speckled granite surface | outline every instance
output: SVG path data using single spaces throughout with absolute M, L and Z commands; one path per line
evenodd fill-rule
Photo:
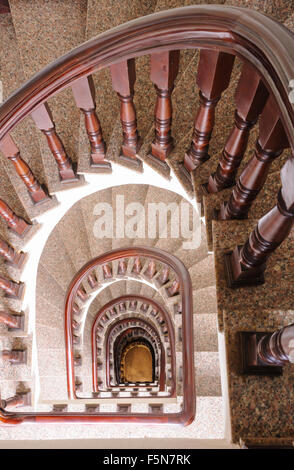
M 294 364 L 289 364 L 284 367 L 283 375 L 278 377 L 244 376 L 240 373 L 239 331 L 273 331 L 294 322 L 294 310 L 268 310 L 259 305 L 251 310 L 233 307 L 224 312 L 225 333 L 227 353 L 228 377 L 233 442 L 238 442 L 239 439 L 256 438 L 270 439 L 277 438 L 294 438 L 294 416 L 293 411 L 294 389 Z

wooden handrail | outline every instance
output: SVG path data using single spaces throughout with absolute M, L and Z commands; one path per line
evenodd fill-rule
M 243 8 L 218 5 L 197 5 L 197 6 L 178 8 L 146 16 L 129 22 L 105 32 L 81 45 L 49 65 L 35 75 L 5 101 L 0 108 L 0 141 L 20 122 L 38 106 L 60 91 L 70 86 L 79 79 L 111 65 L 136 57 L 155 52 L 193 48 L 211 48 L 235 54 L 249 61 L 259 72 L 276 99 L 291 146 L 294 150 L 294 135 L 292 131 L 294 123 L 294 110 L 289 98 L 289 82 L 294 78 L 294 48 L 290 46 L 294 39 L 294 34 L 282 25 L 256 11 Z
M 92 342 L 92 363 L 93 367 L 92 371 L 93 377 L 93 387 L 94 391 L 98 391 L 97 386 L 98 382 L 97 371 L 97 345 L 96 341 L 97 327 L 101 319 L 107 310 L 116 307 L 114 306 L 122 302 L 132 301 L 143 302 L 147 303 L 160 312 L 166 323 L 168 331 L 168 336 L 170 341 L 171 351 L 171 361 L 172 375 L 175 379 L 176 375 L 175 354 L 175 337 L 174 328 L 170 316 L 164 308 L 152 299 L 143 296 L 137 295 L 124 295 L 110 301 L 101 308 L 97 314 L 93 323 L 92 328 L 91 336 Z M 172 386 L 170 394 L 172 395 L 174 394 L 175 382 L 176 381 L 172 380 Z

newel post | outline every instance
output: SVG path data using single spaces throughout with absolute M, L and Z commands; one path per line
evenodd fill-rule
M 194 170 L 210 158 L 208 151 L 215 120 L 215 109 L 221 97 L 222 92 L 228 87 L 234 63 L 235 56 L 233 55 L 218 51 L 201 49 L 196 82 L 199 88 L 200 104 L 195 117 L 192 141 L 189 150 L 185 153 L 184 162 L 181 168 L 185 176 L 190 180 L 190 171 Z
M 294 324 L 292 324 L 273 332 L 240 332 L 242 367 L 242 373 L 260 375 L 278 375 L 282 374 L 283 366 L 289 362 L 294 363 Z
M 235 178 L 240 164 L 242 160 L 247 147 L 250 131 L 257 121 L 259 115 L 262 111 L 268 97 L 268 92 L 256 70 L 250 64 L 246 63 L 243 66 L 240 79 L 236 90 L 235 99 L 236 104 L 235 117 L 235 123 L 227 140 L 220 159 L 216 172 L 210 176 L 206 189 L 210 193 L 214 193 L 231 186 L 235 184 Z
M 279 110 L 275 102 L 273 97 L 270 97 L 267 102 L 260 118 L 259 127 L 259 137 L 257 141 L 254 155 L 243 170 L 228 202 L 222 204 L 219 217 L 222 220 L 247 218 L 250 209 L 253 202 L 262 188 L 268 175 L 272 161 L 280 156 L 283 150 L 289 146 L 288 140 L 281 120 Z
M 71 86 L 73 94 L 76 104 L 84 114 L 85 126 L 90 145 L 90 166 L 102 171 L 107 171 L 111 170 L 111 164 L 105 160 L 106 152 L 106 146 L 103 137 L 100 122 L 96 113 L 95 94 L 95 89 L 92 77 L 90 76 L 78 80 L 74 83 Z
M 136 112 L 133 100 L 134 92 L 134 85 L 136 80 L 135 59 L 131 59 L 112 65 L 110 68 L 113 89 L 117 92 L 118 97 L 120 101 L 120 115 L 123 133 L 123 140 L 121 150 L 120 158 L 125 160 L 138 166 L 142 166 L 142 162 L 137 158 L 137 154 L 141 146 L 141 140 L 138 134 Z
M 269 256 L 285 239 L 288 235 L 294 223 L 294 158 L 290 158 L 281 170 L 281 178 L 282 186 L 278 195 L 277 205 L 270 210 L 266 215 L 262 217 L 244 245 L 236 247 L 232 252 L 225 255 L 226 268 L 228 277 L 228 282 L 230 287 L 238 287 L 243 286 L 256 285 L 264 283 L 264 271 L 266 267 L 266 261 Z
M 173 139 L 171 135 L 172 115 L 172 102 L 171 97 L 174 86 L 174 82 L 178 74 L 179 66 L 180 51 L 168 51 L 151 54 L 151 72 L 150 76 L 156 90 L 157 98 L 155 108 L 155 134 L 154 139 L 151 145 L 151 152 L 147 155 L 151 160 L 159 163 L 162 168 L 169 171 L 169 168 L 165 160 L 173 149 Z

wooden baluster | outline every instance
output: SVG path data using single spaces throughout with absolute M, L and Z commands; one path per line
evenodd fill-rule
M 0 149 L 3 153 L 13 164 L 15 168 L 17 173 L 20 177 L 26 186 L 28 190 L 30 196 L 34 204 L 42 203 L 48 200 L 48 196 L 35 177 L 27 163 L 21 158 L 19 150 L 10 136 L 9 135 L 0 141 Z
M 215 119 L 215 109 L 223 91 L 227 88 L 229 84 L 235 56 L 230 54 L 214 50 L 207 50 L 203 49 L 200 53 L 200 57 L 196 81 L 199 88 L 200 104 L 195 117 L 193 135 L 190 149 L 186 152 L 183 164 L 179 166 L 184 176 L 191 182 L 190 171 L 194 170 L 210 158 L 208 152 Z
M 120 260 L 118 264 L 118 274 L 124 276 L 126 274 L 127 268 L 126 262 L 124 260 Z
M 25 285 L 21 282 L 17 283 L 11 280 L 6 279 L 2 276 L 0 276 L 0 287 L 4 292 L 6 297 L 17 299 L 21 299 L 23 294 L 24 286 Z
M 41 105 L 32 112 L 31 115 L 36 125 L 42 132 L 45 136 L 49 147 L 57 164 L 59 173 L 60 179 L 62 183 L 76 181 L 80 178 L 76 174 L 71 160 L 66 153 L 62 142 L 56 131 L 49 107 L 48 107 L 47 103 Z
M 32 405 L 31 404 L 31 394 L 30 392 L 27 392 L 23 393 L 18 393 L 13 397 L 8 398 L 4 400 L 1 400 L 1 407 L 4 409 L 9 409 L 17 407 L 28 406 Z
M 142 162 L 137 158 L 137 154 L 141 146 L 142 142 L 138 134 L 136 112 L 133 101 L 134 91 L 134 85 L 136 80 L 135 59 L 129 59 L 128 61 L 124 61 L 113 65 L 110 68 L 113 89 L 117 92 L 120 103 L 120 112 L 123 135 L 123 142 L 122 144 L 120 158 L 138 166 L 142 166 Z
M 80 286 L 77 290 L 76 295 L 77 293 L 77 295 L 82 301 L 86 301 L 88 297 L 88 295 L 83 286 Z
M 129 310 L 134 311 L 137 309 L 137 301 L 133 300 L 134 301 L 130 301 L 129 306 Z
M 5 259 L 5 263 L 15 268 L 20 269 L 23 265 L 26 258 L 26 254 L 23 252 L 16 252 L 13 247 L 6 242 L 6 241 L 1 238 L 0 239 L 0 256 L 1 256 Z
M 4 201 L 0 199 L 0 217 L 7 223 L 8 227 L 18 235 L 22 237 L 26 234 L 31 227 L 31 225 L 29 224 L 23 219 L 17 216 L 12 210 Z
M 178 74 L 180 51 L 167 51 L 165 52 L 159 52 L 151 55 L 151 80 L 154 84 L 157 94 L 157 98 L 155 108 L 155 137 L 153 142 L 151 145 L 151 151 L 148 157 L 153 161 L 160 164 L 164 170 L 170 170 L 165 160 L 172 150 L 173 148 L 173 140 L 171 136 L 172 114 L 172 102 L 171 97 L 174 85 L 174 82 Z
M 235 287 L 260 284 L 264 282 L 264 278 L 263 273 L 266 266 L 266 261 L 269 256 L 283 241 L 288 235 L 293 225 L 294 219 L 294 189 L 293 185 L 294 177 L 294 159 L 291 159 L 286 162 L 281 172 L 282 189 L 279 191 L 277 205 L 263 217 L 259 221 L 257 225 L 250 235 L 244 246 L 237 246 L 232 253 L 228 253 L 225 257 L 228 278 L 229 287 Z
M 74 319 L 72 319 L 72 328 L 75 332 L 79 330 L 80 326 L 80 323 L 78 322 Z
M 146 274 L 144 275 L 150 279 L 152 279 L 156 273 L 156 264 L 154 260 L 151 260 L 148 264 L 148 266 L 144 274 Z
M 0 14 L 3 14 L 10 13 L 10 6 L 8 0 L 1 0 L 0 3 Z
M 163 268 L 160 274 L 157 278 L 156 280 L 156 284 L 159 286 L 161 286 L 165 284 L 169 281 L 169 268 Z
M 169 297 L 171 297 L 175 295 L 179 294 L 180 290 L 180 284 L 178 280 L 175 280 L 172 284 L 172 286 L 166 289 L 167 292 Z
M 110 265 L 106 264 L 102 266 L 103 275 L 104 279 L 111 279 L 112 277 L 112 267 Z
M 234 185 L 237 172 L 247 147 L 250 131 L 257 121 L 259 115 L 262 111 L 264 107 L 269 94 L 260 77 L 255 70 L 249 63 L 244 63 L 242 70 L 241 77 L 238 84 L 235 96 L 236 107 L 235 114 L 235 124 L 227 140 L 218 165 L 216 172 L 210 176 L 206 189 L 210 193 L 214 193 L 226 188 Z
M 134 273 L 138 275 L 141 273 L 142 267 L 141 261 L 139 257 L 138 256 L 135 260 L 132 270 L 132 273 Z
M 85 126 L 89 141 L 91 150 L 90 157 L 90 166 L 102 171 L 107 171 L 111 170 L 111 164 L 105 160 L 106 150 L 106 146 L 102 134 L 101 125 L 95 110 L 96 109 L 95 98 L 95 89 L 92 77 L 86 77 L 78 80 L 71 86 L 76 104 L 81 110 L 83 112 L 85 120 Z
M 259 126 L 259 137 L 256 146 L 255 154 L 248 163 L 242 173 L 235 187 L 228 203 L 222 204 L 219 216 L 221 220 L 246 218 L 253 202 L 265 183 L 272 161 L 280 155 L 284 149 L 289 146 L 287 137 L 285 133 L 278 109 L 274 99 L 270 96 L 261 115 Z
M 98 285 L 99 284 L 97 279 L 96 276 L 95 272 L 93 272 L 89 274 L 87 278 L 89 284 L 92 289 L 96 288 Z
M 4 311 L 0 311 L 0 323 L 2 323 L 8 326 L 8 330 L 23 330 L 24 328 L 24 315 L 16 315 L 7 313 Z
M 8 362 L 13 365 L 22 364 L 26 364 L 27 360 L 27 351 L 25 350 L 2 350 L 2 358 L 3 360 Z
M 120 303 L 118 306 L 120 314 L 122 312 L 124 312 L 126 311 L 126 307 L 125 303 Z
M 140 309 L 144 312 L 148 312 L 147 311 L 149 307 L 150 306 L 146 303 L 144 303 L 142 304 Z
M 81 311 L 80 307 L 75 303 L 73 304 L 72 313 L 76 315 L 80 315 Z
M 273 332 L 240 332 L 242 365 L 242 372 L 247 374 L 266 375 L 278 375 L 282 374 L 283 366 L 289 362 L 294 363 L 294 324 L 292 324 Z
M 77 367 L 82 365 L 82 360 L 81 356 L 76 356 L 78 357 L 74 357 L 74 366 L 75 366 Z

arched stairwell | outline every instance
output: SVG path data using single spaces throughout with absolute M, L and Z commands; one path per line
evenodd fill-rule
M 139 246 L 136 239 L 126 241 L 124 237 L 97 239 L 93 233 L 94 213 L 86 209 L 97 201 L 93 186 L 106 188 L 96 194 L 112 208 L 118 196 L 124 194 L 128 202 L 162 202 L 179 203 L 181 198 L 165 190 L 154 191 L 144 180 L 142 160 L 166 178 L 166 182 L 154 175 L 160 186 L 183 193 L 175 177 L 182 183 L 186 191 L 200 203 L 205 219 L 208 247 L 215 255 L 207 255 L 205 238 L 197 249 L 184 250 L 178 239 L 142 238 L 142 245 L 172 253 L 189 269 L 193 290 L 196 343 L 196 387 L 206 387 L 217 401 L 202 400 L 198 388 L 196 420 L 184 430 L 174 431 L 165 426 L 166 437 L 222 437 L 218 422 L 222 411 L 218 380 L 216 336 L 210 329 L 216 311 L 213 260 L 215 264 L 219 328 L 226 341 L 228 383 L 233 443 L 240 439 L 293 439 L 293 424 L 287 412 L 293 398 L 289 389 L 293 371 L 287 363 L 282 377 L 243 377 L 238 364 L 241 354 L 237 332 L 247 330 L 269 332 L 293 322 L 291 251 L 293 247 L 291 228 L 293 220 L 293 108 L 289 85 L 293 77 L 292 34 L 277 23 L 250 10 L 204 6 L 168 12 L 136 21 L 99 37 L 73 51 L 36 76 L 4 103 L 0 109 L 1 183 L 1 231 L 6 262 L 14 257 L 5 240 L 17 251 L 30 247 L 28 263 L 20 277 L 13 267 L 3 264 L 3 330 L 3 369 L 4 399 L 16 397 L 14 403 L 27 406 L 33 402 L 31 420 L 64 421 L 78 410 L 89 422 L 95 414 L 83 405 L 69 404 L 65 412 L 62 401 L 53 395 L 54 409 L 47 403 L 37 404 L 43 376 L 50 369 L 35 359 L 51 336 L 60 347 L 60 356 L 48 352 L 48 363 L 54 370 L 53 377 L 65 376 L 64 343 L 60 322 L 66 290 L 76 272 L 92 259 L 111 250 Z M 87 20 L 83 2 L 75 4 L 62 41 L 40 62 L 34 52 L 40 43 L 37 36 L 23 34 L 26 23 L 22 2 L 11 0 L 11 15 L 0 21 L 15 48 L 9 48 L 8 61 L 1 56 L 1 78 L 6 96 L 36 71 L 83 41 L 97 34 L 95 1 L 88 1 Z M 46 289 L 37 301 L 34 326 L 34 311 L 25 312 L 18 296 L 28 270 L 34 264 L 33 275 L 50 230 L 50 235 L 39 264 L 36 291 Z M 139 289 L 123 278 L 124 261 L 97 273 L 110 283 L 104 302 Z M 115 171 L 144 185 L 108 188 L 111 184 L 110 161 Z M 136 2 L 136 7 L 124 10 L 125 18 L 120 17 L 119 23 L 149 12 Z M 54 12 L 47 8 L 41 22 L 58 23 L 58 14 L 67 12 L 66 4 Z M 267 13 L 292 28 L 290 9 L 280 14 L 276 10 Z M 95 276 L 82 287 L 78 297 L 83 302 L 95 285 Z M 18 422 L 26 414 L 2 412 L 2 421 Z M 67 432 L 69 437 L 89 437 L 91 432 L 80 427 Z M 14 315 L 25 317 L 23 332 L 6 330 L 7 326 L 19 327 Z M 7 438 L 23 438 L 20 428 L 2 431 Z M 155 430 L 134 429 L 132 436 L 157 435 Z M 39 323 L 41 312 L 53 312 L 49 324 Z M 21 60 L 23 65 L 11 79 L 8 64 L 18 64 Z M 63 428 L 54 426 L 42 435 L 59 436 Z M 142 284 L 140 295 L 150 297 L 152 286 Z M 177 209 L 174 205 L 166 222 L 169 229 Z M 275 250 L 267 264 L 264 284 L 260 285 L 268 254 Z M 149 8 L 159 11 L 165 8 L 164 2 L 159 1 Z M 140 274 L 146 283 L 146 270 L 137 262 Z M 271 408 L 272 394 L 283 397 Z M 170 284 L 170 292 L 177 294 L 177 280 Z M 156 103 L 154 131 L 151 103 Z M 276 203 L 278 189 L 282 182 L 277 206 L 263 217 Z M 70 189 L 68 199 L 64 192 L 51 196 L 64 188 Z M 152 275 L 156 266 L 147 264 L 146 268 Z M 37 13 L 32 25 L 32 32 L 39 21 Z M 44 212 L 52 209 L 53 222 Z M 102 435 L 113 436 L 110 426 Z M 208 408 L 211 427 L 205 422 Z M 42 229 L 34 220 L 45 224 L 47 231 Z M 176 303 L 172 314 L 180 316 Z M 121 280 L 112 284 L 113 273 Z M 197 107 L 193 136 L 191 129 Z M 34 240 L 41 240 L 40 247 L 34 246 Z M 121 220 L 115 218 L 115 232 Z M 204 353 L 212 353 L 206 363 Z M 111 26 L 119 20 L 114 14 Z M 258 221 L 258 227 L 245 242 Z M 151 54 L 150 68 L 146 52 Z M 281 180 L 278 173 L 284 164 Z M 84 21 L 76 27 L 77 18 Z M 194 82 L 197 73 L 197 89 Z

